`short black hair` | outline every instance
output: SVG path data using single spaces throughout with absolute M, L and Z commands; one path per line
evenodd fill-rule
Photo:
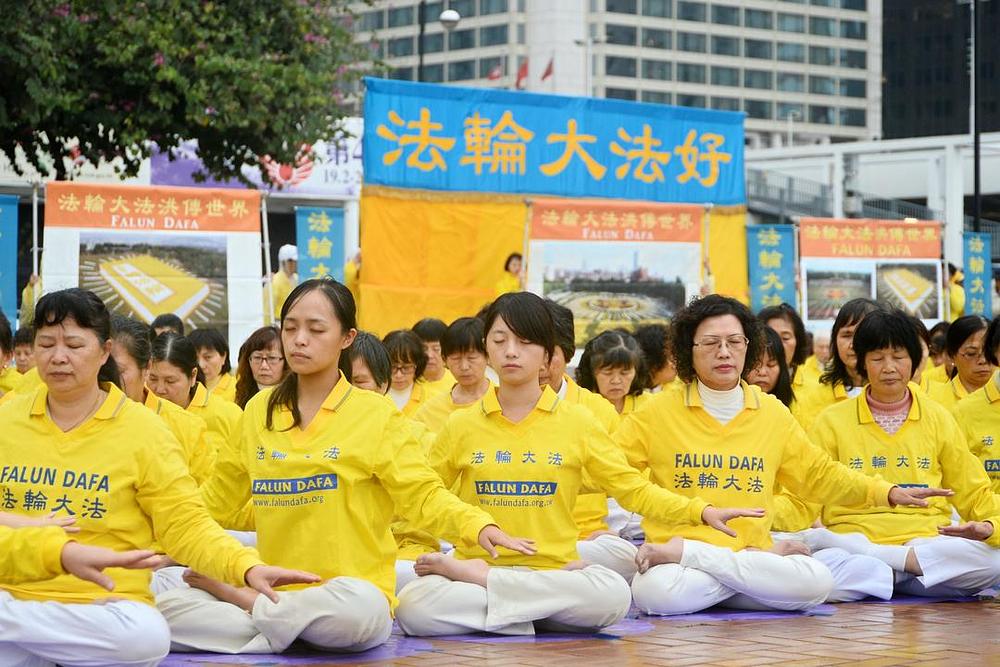
M 834 322 L 831 332 L 831 356 L 827 365 L 827 369 L 820 378 L 821 383 L 833 386 L 840 384 L 847 388 L 853 388 L 853 381 L 845 363 L 840 357 L 836 340 L 840 330 L 853 324 L 860 324 L 870 313 L 882 309 L 881 305 L 868 298 L 857 298 L 849 301 L 841 307 Z
M 414 380 L 418 380 L 422 377 L 427 365 L 428 358 L 424 350 L 422 340 L 411 330 L 402 329 L 392 331 L 385 336 L 382 341 L 387 351 L 392 364 L 403 363 L 401 364 L 412 363 L 416 366 Z
M 628 395 L 639 395 L 651 385 L 649 375 L 641 349 L 635 339 L 628 332 L 621 330 L 610 330 L 601 333 L 586 344 L 576 371 L 576 380 L 579 385 L 591 391 L 597 392 L 596 371 L 602 368 L 622 368 L 635 370 L 635 375 L 629 388 Z
M 997 351 L 1000 346 L 1000 315 L 991 321 L 984 340 L 984 350 L 987 361 L 994 366 L 1000 365 L 998 362 Z
M 696 297 L 686 306 L 677 312 L 672 321 L 673 342 L 672 353 L 676 363 L 678 376 L 684 381 L 690 383 L 696 378 L 693 361 L 694 335 L 701 322 L 708 318 L 733 314 L 740 321 L 743 331 L 749 342 L 746 351 L 744 368 L 754 368 L 761 357 L 764 346 L 764 336 L 760 320 L 754 316 L 747 306 L 735 299 L 716 294 L 711 294 L 703 297 Z
M 484 329 L 487 334 L 497 319 L 502 319 L 516 336 L 533 344 L 540 345 L 549 357 L 553 354 L 556 344 L 555 326 L 550 309 L 542 298 L 530 292 L 515 292 L 501 295 L 487 309 L 484 322 Z
M 948 330 L 946 341 L 946 352 L 953 358 L 958 355 L 959 350 L 969 337 L 984 329 L 988 329 L 989 323 L 983 316 L 976 315 L 967 315 L 954 320 Z
M 944 321 L 940 321 L 931 328 L 929 332 L 929 350 L 932 355 L 940 354 L 945 352 L 947 345 L 947 333 L 951 323 Z
M 6 355 L 11 354 L 14 348 L 14 338 L 10 322 L 4 313 L 0 312 L 0 352 Z
M 856 356 L 856 371 L 864 380 L 868 379 L 865 367 L 865 356 L 869 353 L 879 350 L 891 348 L 900 348 L 906 350 L 912 362 L 911 375 L 917 370 L 922 360 L 922 350 L 920 346 L 920 339 L 907 313 L 897 308 L 876 310 L 866 316 L 856 329 L 853 339 L 853 345 Z
M 773 358 L 779 367 L 778 379 L 774 387 L 769 393 L 781 401 L 786 407 L 790 407 L 795 398 L 793 387 L 791 381 L 791 375 L 786 361 L 783 343 L 779 334 L 765 324 L 762 328 L 764 339 L 764 348 L 763 353 L 758 361 L 758 365 L 766 361 L 766 356 Z M 752 373 L 755 367 L 745 367 L 743 375 L 744 379 Z
M 188 334 L 188 338 L 198 351 L 205 348 L 214 349 L 218 354 L 226 356 L 221 370 L 222 375 L 231 372 L 230 350 L 225 338 L 220 331 L 214 328 L 200 328 L 194 330 Z
M 120 344 L 132 358 L 140 369 L 147 368 L 151 354 L 150 327 L 143 322 L 116 314 L 111 316 L 111 328 L 114 341 Z
M 14 347 L 21 345 L 26 345 L 33 346 L 33 329 L 30 327 L 21 327 L 14 333 L 13 340 Z
M 633 334 L 644 355 L 647 368 L 652 376 L 668 365 L 671 342 L 670 327 L 664 324 L 649 324 L 638 327 Z
M 448 326 L 442 320 L 435 318 L 424 318 L 419 321 L 412 327 L 412 331 L 425 343 L 440 342 Z
M 151 329 L 155 336 L 155 329 L 160 328 L 168 328 L 180 335 L 183 336 L 185 332 L 185 327 L 183 321 L 175 313 L 167 313 L 156 316 L 150 325 Z
M 796 342 L 795 351 L 790 364 L 794 367 L 803 364 L 808 356 L 809 343 L 806 330 L 803 321 L 795 309 L 787 303 L 782 303 L 778 305 L 766 307 L 758 313 L 758 317 L 765 326 L 771 319 L 783 319 L 792 325 Z
M 391 382 L 391 365 L 390 357 L 385 345 L 375 335 L 365 331 L 358 331 L 357 335 L 351 345 L 347 348 L 346 353 L 351 362 L 357 359 L 363 360 L 376 384 L 388 386 Z
M 70 317 L 82 328 L 91 330 L 102 344 L 111 339 L 111 319 L 105 303 L 92 291 L 79 288 L 70 288 L 49 293 L 41 297 L 35 307 L 33 331 L 36 338 L 40 328 L 58 325 Z M 110 382 L 122 389 L 120 373 L 113 356 L 109 355 L 107 360 L 99 370 L 97 382 Z
M 564 358 L 568 363 L 573 357 L 576 350 L 574 316 L 572 310 L 550 299 L 545 299 L 544 302 L 551 315 L 554 328 L 556 346 L 563 352 Z
M 523 260 L 522 254 L 517 252 L 509 254 L 504 263 L 504 270 L 509 272 L 510 264 L 514 259 Z
M 930 349 L 930 334 L 926 326 L 920 318 L 908 314 L 908 318 L 919 338 L 928 348 L 928 352 Z
M 464 317 L 455 320 L 446 329 L 444 334 L 440 339 L 443 357 L 447 357 L 452 354 L 460 354 L 470 352 L 478 352 L 486 356 L 484 337 L 484 327 L 481 319 L 473 317 Z

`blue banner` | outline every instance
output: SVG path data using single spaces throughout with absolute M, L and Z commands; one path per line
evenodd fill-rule
M 601 99 L 470 88 L 367 78 L 365 95 L 364 178 L 366 183 L 406 188 L 647 200 L 660 202 L 744 204 L 743 113 L 738 113 Z
M 987 233 L 965 232 L 963 238 L 965 309 L 965 315 L 979 315 L 988 319 L 992 319 L 992 293 L 991 281 L 992 277 L 991 256 L 991 235 Z
M 798 309 L 795 286 L 796 272 L 795 243 L 795 230 L 793 225 L 755 225 L 747 227 L 747 241 L 749 274 L 751 290 L 752 306 L 755 313 L 765 307 L 787 303 Z
M 298 273 L 301 280 L 329 276 L 343 282 L 346 257 L 344 213 L 342 208 L 332 208 L 296 207 L 296 234 L 298 253 Z
M 18 238 L 18 197 L 10 195 L 0 195 L 0 307 L 12 324 L 15 322 L 17 313 L 17 260 Z

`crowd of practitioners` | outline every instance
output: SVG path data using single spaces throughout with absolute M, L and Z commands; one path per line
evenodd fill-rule
M 585 344 L 572 372 L 578 335 L 570 309 L 527 292 L 506 292 L 476 314 L 447 323 L 429 318 L 381 337 L 357 329 L 355 299 L 343 284 L 327 279 L 298 283 L 283 301 L 276 324 L 256 330 L 233 357 L 225 336 L 213 329 L 186 331 L 178 317 L 161 315 L 151 325 L 112 314 L 94 293 L 77 288 L 50 293 L 37 300 L 32 329 L 15 332 L 0 319 L 0 664 L 156 665 L 170 650 L 278 654 L 298 640 L 320 650 L 358 653 L 387 641 L 395 619 L 405 634 L 592 632 L 620 621 L 633 604 L 648 615 L 687 614 L 718 605 L 741 609 L 806 610 L 819 604 L 906 595 L 971 597 L 1000 583 L 1000 452 L 999 322 L 968 316 L 927 330 L 919 319 L 862 298 L 844 304 L 828 336 L 809 337 L 795 309 L 783 304 L 755 314 L 739 301 L 716 294 L 695 298 L 666 324 L 604 331 Z

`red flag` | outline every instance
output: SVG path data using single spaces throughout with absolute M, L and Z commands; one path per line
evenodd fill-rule
M 489 71 L 487 78 L 490 80 L 498 80 L 502 77 L 503 69 L 501 64 L 497 64 L 496 66 Z
M 516 89 L 522 89 L 528 77 L 528 70 L 529 62 L 527 58 L 526 58 L 519 67 L 515 84 Z
M 549 77 L 553 76 L 554 72 L 554 55 L 550 60 L 546 68 L 541 77 L 541 80 L 544 81 Z

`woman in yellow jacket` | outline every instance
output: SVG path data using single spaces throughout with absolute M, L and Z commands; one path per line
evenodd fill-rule
M 35 350 L 42 386 L 30 394 L 20 395 L 0 407 L 0 484 L 4 489 L 4 505 L 8 510 L 35 517 L 50 514 L 75 517 L 79 532 L 72 537 L 80 543 L 123 551 L 149 548 L 155 537 L 170 556 L 204 569 L 216 577 L 273 595 L 271 584 L 314 581 L 315 576 L 263 565 L 255 551 L 241 546 L 212 520 L 197 496 L 199 490 L 187 471 L 179 444 L 159 418 L 126 397 L 117 386 L 118 372 L 111 354 L 110 314 L 95 293 L 71 288 L 41 297 L 35 311 Z M 109 599 L 107 588 L 63 574 L 43 581 L 0 584 L 0 665 L 44 661 L 68 665 L 118 664 L 155 665 L 168 654 L 170 639 L 166 622 L 152 605 L 149 571 L 117 570 L 109 573 L 114 585 L 114 597 Z
M 331 279 L 305 281 L 292 290 L 280 313 L 282 343 L 291 372 L 278 387 L 257 394 L 248 404 L 239 429 L 201 492 L 207 506 L 224 526 L 252 498 L 260 552 L 268 558 L 313 569 L 324 579 L 317 585 L 284 589 L 279 594 L 280 602 L 197 575 L 187 577 L 193 588 L 178 588 L 159 595 L 156 602 L 170 624 L 173 645 L 195 650 L 234 653 L 280 653 L 298 638 L 321 649 L 355 652 L 378 646 L 389 638 L 394 602 L 393 572 L 396 550 L 389 528 L 395 510 L 418 525 L 493 554 L 498 546 L 531 553 L 530 541 L 508 537 L 483 510 L 467 505 L 448 492 L 428 465 L 403 416 L 383 397 L 351 386 L 347 350 L 357 333 L 353 297 L 345 286 Z
M 382 341 L 390 355 L 392 376 L 388 395 L 402 413 L 408 417 L 414 416 L 426 403 L 430 397 L 430 392 L 423 376 L 427 363 L 427 357 L 420 339 L 415 333 L 409 330 L 400 329 L 391 332 L 384 337 Z
M 949 410 L 953 409 L 958 402 L 987 383 L 996 368 L 987 359 L 984 341 L 989 322 L 979 315 L 970 315 L 958 318 L 949 325 L 946 341 L 946 349 L 948 357 L 954 364 L 952 376 L 947 383 L 932 383 L 928 389 L 929 396 Z
M 614 330 L 604 332 L 588 342 L 581 356 L 576 372 L 576 381 L 582 387 L 605 398 L 615 409 L 618 414 L 624 416 L 636 410 L 649 396 L 643 392 L 649 387 L 649 378 L 640 348 L 634 338 L 625 331 Z
M 413 325 L 412 330 L 421 341 L 427 360 L 422 377 L 430 396 L 446 393 L 452 389 L 456 380 L 444 360 L 442 339 L 448 327 L 442 320 L 435 318 L 424 318 Z
M 457 485 L 460 498 L 487 509 L 506 523 L 537 536 L 537 553 L 530 558 L 508 553 L 482 561 L 464 545 L 457 545 L 455 555 L 425 554 L 418 559 L 416 568 L 421 577 L 401 590 L 398 622 L 406 634 L 428 636 L 485 631 L 506 634 L 534 634 L 536 626 L 588 632 L 618 622 L 628 610 L 631 600 L 626 581 L 606 567 L 579 562 L 572 510 L 585 475 L 627 507 L 657 518 L 685 524 L 709 524 L 706 530 L 728 530 L 724 521 L 739 516 L 760 516 L 760 511 L 716 509 L 696 498 L 684 498 L 655 486 L 630 467 L 604 430 L 584 408 L 560 399 L 550 387 L 538 385 L 538 374 L 555 348 L 554 325 L 545 302 L 533 293 L 522 292 L 503 295 L 490 306 L 485 317 L 486 345 L 491 365 L 499 372 L 500 386 L 490 388 L 477 406 L 454 413 L 433 446 L 429 459 L 447 486 Z
M 870 314 L 858 328 L 854 338 L 858 372 L 870 383 L 862 395 L 827 410 L 817 421 L 809 436 L 839 462 L 871 478 L 913 488 L 948 487 L 950 497 L 932 498 L 927 506 L 893 512 L 870 508 L 861 508 L 845 502 L 827 502 L 822 508 L 822 524 L 827 528 L 807 530 L 803 538 L 813 550 L 833 547 L 878 558 L 895 570 L 895 591 L 913 595 L 932 596 L 971 595 L 1000 582 L 1000 536 L 995 529 L 1000 521 L 1000 498 L 992 492 L 990 481 L 978 460 L 968 450 L 958 426 L 948 411 L 908 383 L 921 356 L 918 336 L 903 311 L 882 311 Z M 951 525 L 952 505 L 967 523 Z
M 204 383 L 204 374 L 199 366 L 195 347 L 188 338 L 171 332 L 158 335 L 152 342 L 149 371 L 147 375 L 148 387 L 157 396 L 173 403 L 203 419 L 207 427 L 207 441 L 211 447 L 211 454 L 214 458 L 235 433 L 242 413 L 239 407 L 234 403 L 210 394 Z
M 920 504 L 927 490 L 906 490 L 853 472 L 813 446 L 791 414 L 777 399 L 740 380 L 745 368 L 755 366 L 763 351 L 762 325 L 741 302 L 717 294 L 695 299 L 672 319 L 678 375 L 689 383 L 681 390 L 661 393 L 621 423 L 613 436 L 635 468 L 650 471 L 652 481 L 678 494 L 727 505 L 752 504 L 765 508 L 764 518 L 735 520 L 729 535 L 647 515 L 644 524 L 647 540 L 638 553 L 639 572 L 631 583 L 636 605 L 648 614 L 665 615 L 689 613 L 719 604 L 793 610 L 808 609 L 825 601 L 834 583 L 829 571 L 799 543 L 781 542 L 773 546 L 770 533 L 776 485 L 816 500 L 860 506 Z
M 504 272 L 495 285 L 494 296 L 497 297 L 507 293 L 517 292 L 524 289 L 523 258 L 520 253 L 514 252 L 509 255 L 505 261 L 504 266 Z
M 957 403 L 953 410 L 953 414 L 962 430 L 970 451 L 979 458 L 991 482 L 994 493 L 1000 493 L 1000 372 L 995 372 L 991 379 L 982 387 Z M 984 341 L 984 347 L 987 361 L 994 366 L 1000 366 L 1000 316 L 990 323 Z
M 198 328 L 186 335 L 196 349 L 198 357 L 198 363 L 205 377 L 205 385 L 210 394 L 231 402 L 235 403 L 236 379 L 231 373 L 232 369 L 228 344 L 223 336 L 216 328 Z
M 451 414 L 459 409 L 476 403 L 488 390 L 490 383 L 486 376 L 487 361 L 482 320 L 472 317 L 464 317 L 456 320 L 445 329 L 440 339 L 440 351 L 453 382 L 446 391 L 431 397 L 415 415 L 415 419 L 426 424 L 430 431 L 436 433 L 440 431 Z
M 13 333 L 9 321 L 4 314 L 0 311 L 0 396 L 17 388 L 23 376 L 10 364 L 14 354 L 14 342 Z

